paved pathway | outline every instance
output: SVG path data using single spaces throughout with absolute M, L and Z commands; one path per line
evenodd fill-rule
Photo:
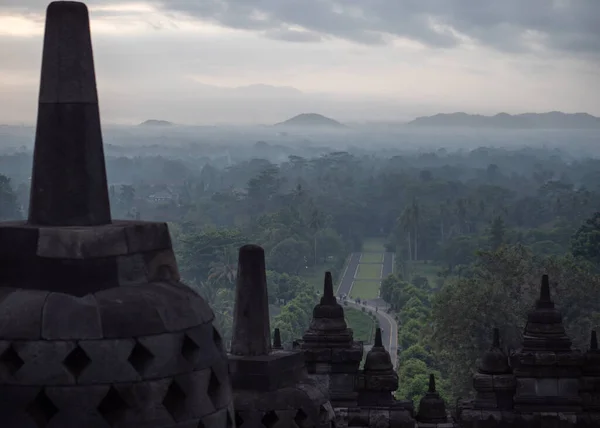
M 361 253 L 351 253 L 348 263 L 339 283 L 337 293 L 338 296 L 343 295 L 349 296 L 353 284 L 355 275 L 357 271 Z
M 397 365 L 397 353 L 398 345 L 397 341 L 398 331 L 398 327 L 394 317 L 388 314 L 383 311 L 381 299 L 367 302 L 365 305 L 357 305 L 348 299 L 348 306 L 359 309 L 363 306 L 368 310 L 373 312 L 377 319 L 382 330 L 382 339 L 384 346 L 390 353 L 394 367 Z M 340 280 L 336 294 L 339 296 L 344 295 L 349 296 L 354 282 L 360 259 L 361 253 L 352 253 L 346 268 Z M 385 253 L 382 268 L 382 278 L 393 272 L 393 253 Z M 376 312 L 376 305 L 382 310 Z

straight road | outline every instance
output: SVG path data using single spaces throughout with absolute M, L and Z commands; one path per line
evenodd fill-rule
M 372 311 L 376 317 L 382 330 L 382 341 L 384 346 L 390 354 L 394 367 L 397 367 L 397 354 L 398 344 L 397 340 L 398 334 L 398 327 L 394 317 L 384 312 L 383 310 L 376 312 L 375 302 L 368 302 L 364 305 L 357 305 L 348 299 L 348 306 L 361 310 L 364 306 L 368 311 Z M 361 253 L 352 253 L 347 266 L 338 285 L 337 294 L 339 296 L 344 295 L 349 296 L 352 288 L 360 260 Z M 385 253 L 382 268 L 382 275 L 386 276 L 393 272 L 393 253 Z
M 388 276 L 393 273 L 394 255 L 394 253 L 389 252 L 385 252 L 384 255 L 382 273 L 382 279 L 384 279 Z
M 337 293 L 338 296 L 344 295 L 349 296 L 359 264 L 361 253 L 352 253 L 349 260 L 338 286 Z

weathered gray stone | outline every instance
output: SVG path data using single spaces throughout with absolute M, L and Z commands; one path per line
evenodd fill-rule
M 59 293 L 50 293 L 47 298 L 43 309 L 42 332 L 42 338 L 46 340 L 65 340 L 88 339 L 98 339 L 103 337 L 100 317 L 96 301 L 93 295 L 89 295 L 82 297 L 77 297 Z
M 181 280 L 175 256 L 171 248 L 163 250 L 153 251 L 144 253 L 144 259 L 148 280 L 150 282 L 154 282 L 169 281 L 173 282 Z
M 98 292 L 95 296 L 97 301 L 102 323 L 102 328 L 105 338 L 122 338 L 144 336 L 166 332 L 166 328 L 156 307 L 158 303 L 162 304 L 155 293 L 146 293 L 143 287 L 121 287 Z
M 242 356 L 253 356 L 268 355 L 271 349 L 270 327 L 264 250 L 259 246 L 247 245 L 240 248 L 237 276 L 236 295 L 234 310 L 234 325 L 232 337 L 231 354 Z
M 121 286 L 131 286 L 140 285 L 148 283 L 148 273 L 144 258 L 142 254 L 133 254 L 117 257 L 118 281 Z
M 76 379 L 69 371 L 63 362 L 70 352 L 75 349 L 76 345 L 74 342 L 60 341 L 19 341 L 12 344 L 14 349 L 22 360 L 24 364 L 14 375 L 11 379 L 2 380 L 3 383 L 16 385 L 35 386 L 53 385 L 60 384 L 67 385 L 76 383 Z
M 128 360 L 135 345 L 135 339 L 107 339 L 103 340 L 98 340 L 80 341 L 79 345 L 89 357 L 91 362 L 79 376 L 78 383 L 82 385 L 107 384 L 118 382 L 131 382 L 141 380 L 141 376 L 134 368 Z
M 123 228 L 111 224 L 89 228 L 69 228 L 67 227 L 41 228 L 39 234 L 38 248 L 37 255 L 45 258 L 74 259 L 95 258 L 117 256 L 127 254 L 127 245 L 125 235 Z
M 143 253 L 155 251 L 166 250 L 171 248 L 171 241 L 167 224 L 158 222 L 144 222 L 138 221 L 134 222 L 126 221 L 119 221 L 114 223 L 124 226 L 127 239 L 128 253 Z
M 33 340 L 41 339 L 42 325 L 42 312 L 45 301 L 49 293 L 44 291 L 30 290 L 21 290 L 4 289 L 4 296 L 0 302 L 0 338 L 8 340 L 14 339 Z
M 148 284 L 144 287 L 144 292 L 154 306 L 164 325 L 167 331 L 174 332 L 178 332 L 204 324 L 209 324 L 214 320 L 214 315 L 208 304 L 198 295 L 194 293 L 182 284 L 154 283 Z

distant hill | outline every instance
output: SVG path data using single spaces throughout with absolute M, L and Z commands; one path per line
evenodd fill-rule
M 291 118 L 283 122 L 278 123 L 274 126 L 285 127 L 301 127 L 324 128 L 345 128 L 346 126 L 339 122 L 332 119 L 319 114 L 311 113 L 304 113 Z
M 600 118 L 584 113 L 569 114 L 561 112 L 537 113 L 529 113 L 514 115 L 502 113 L 493 116 L 473 115 L 460 112 L 449 114 L 439 114 L 432 116 L 420 117 L 408 123 L 407 126 L 420 127 L 457 127 L 480 128 L 537 129 L 600 129 Z
M 171 126 L 175 125 L 171 122 L 162 120 L 148 120 L 138 125 L 141 126 Z

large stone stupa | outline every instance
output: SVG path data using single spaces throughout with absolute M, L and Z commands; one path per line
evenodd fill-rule
M 213 312 L 203 299 L 179 281 L 179 275 L 166 223 L 111 221 L 88 13 L 85 4 L 74 2 L 53 2 L 47 11 L 29 216 L 28 222 L 0 223 L 0 424 L 1 428 L 218 427 L 233 427 L 232 399 L 227 360 L 219 334 L 213 325 Z

